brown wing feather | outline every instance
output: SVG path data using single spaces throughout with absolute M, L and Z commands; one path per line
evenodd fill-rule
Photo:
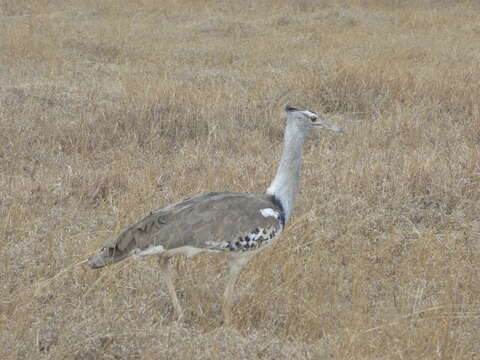
M 116 239 L 103 248 L 100 254 L 90 260 L 90 264 L 94 267 L 99 267 L 123 259 L 135 249 L 144 250 L 152 246 L 162 245 L 166 249 L 171 249 L 187 246 L 202 248 L 208 247 L 211 242 L 230 242 L 257 229 L 276 228 L 278 232 L 281 226 L 278 220 L 273 217 L 265 217 L 260 213 L 260 209 L 271 208 L 279 212 L 282 211 L 273 203 L 271 195 L 256 195 L 228 192 L 211 192 L 186 199 L 175 204 L 154 211 L 126 230 Z

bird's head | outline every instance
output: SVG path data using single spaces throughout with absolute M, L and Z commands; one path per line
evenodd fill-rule
M 331 125 L 322 120 L 316 112 L 299 108 L 288 106 L 286 106 L 285 110 L 287 114 L 287 122 L 290 123 L 295 124 L 296 127 L 306 133 L 313 129 L 326 129 L 331 130 L 337 132 L 343 132 L 344 130 L 334 125 Z

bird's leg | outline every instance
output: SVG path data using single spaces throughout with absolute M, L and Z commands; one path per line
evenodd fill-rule
M 231 324 L 231 315 L 233 305 L 234 295 L 234 289 L 240 273 L 242 268 L 247 264 L 251 256 L 246 254 L 233 254 L 229 262 L 229 272 L 228 279 L 226 287 L 224 294 L 223 308 L 224 318 L 224 324 L 228 326 Z
M 176 293 L 172 278 L 172 272 L 171 265 L 169 261 L 168 257 L 160 257 L 159 260 L 162 270 L 163 276 L 166 282 L 168 291 L 176 314 L 177 316 L 177 320 L 180 321 L 183 317 L 183 311 L 177 296 Z
M 232 266 L 231 264 L 227 283 L 226 288 L 224 294 L 223 311 L 224 315 L 224 322 L 228 327 L 231 323 L 231 314 L 233 303 L 233 293 L 241 268 L 240 266 Z

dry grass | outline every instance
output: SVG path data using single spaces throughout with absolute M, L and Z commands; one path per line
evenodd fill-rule
M 480 8 L 477 1 L 386 1 L 379 0 L 335 1 L 177 1 L 131 0 L 79 1 L 42 0 L 30 1 L 4 0 L 0 6 L 0 336 L 0 358 L 43 358 L 248 359 L 475 359 L 480 355 L 480 191 L 480 41 Z M 179 274 L 176 281 L 186 313 L 185 321 L 177 324 L 154 258 L 143 262 L 127 261 L 101 271 L 92 271 L 81 262 L 127 225 L 154 208 L 191 194 L 216 189 L 262 193 L 272 178 L 279 155 L 282 131 L 281 110 L 286 102 L 322 111 L 325 118 L 347 129 L 346 135 L 313 137 L 306 146 L 303 183 L 296 214 L 283 238 L 253 261 L 241 275 L 233 329 L 221 326 L 220 295 L 225 284 L 225 259 L 217 256 L 175 261 Z

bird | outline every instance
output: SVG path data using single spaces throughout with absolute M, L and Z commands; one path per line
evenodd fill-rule
M 178 299 L 171 275 L 172 270 L 169 259 L 180 254 L 191 257 L 207 252 L 219 252 L 228 254 L 229 274 L 223 297 L 223 309 L 224 323 L 231 324 L 234 289 L 241 270 L 254 256 L 274 242 L 282 234 L 292 214 L 299 186 L 303 145 L 308 134 L 315 129 L 325 129 L 343 133 L 343 129 L 325 122 L 316 112 L 297 107 L 285 106 L 286 121 L 281 159 L 273 180 L 264 194 L 254 194 L 225 191 L 219 192 L 209 192 L 187 198 L 179 202 L 155 210 L 125 230 L 116 238 L 108 243 L 95 255 L 87 259 L 90 267 L 96 269 L 112 264 L 129 257 L 157 256 L 178 321 L 183 318 L 183 310 Z

